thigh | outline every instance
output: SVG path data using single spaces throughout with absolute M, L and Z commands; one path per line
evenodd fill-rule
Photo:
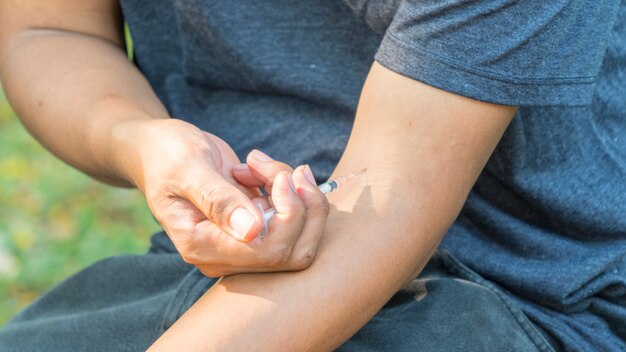
M 496 289 L 468 279 L 455 276 L 447 269 L 451 262 L 442 258 L 443 253 L 438 253 L 431 261 L 422 274 L 403 290 L 397 293 L 373 319 L 354 336 L 337 350 L 342 352 L 355 351 L 522 351 L 554 351 L 551 346 L 537 327 L 532 324 L 515 305 Z

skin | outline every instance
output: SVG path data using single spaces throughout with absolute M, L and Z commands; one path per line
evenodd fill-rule
M 180 121 L 170 119 L 142 75 L 123 57 L 118 10 L 113 1 L 82 2 L 78 5 L 56 0 L 43 3 L 34 1 L 1 2 L 0 72 L 9 98 L 25 125 L 39 140 L 62 159 L 97 178 L 116 184 L 132 184 L 144 192 L 151 208 L 185 258 L 209 275 L 242 273 L 222 278 L 152 346 L 152 350 L 225 351 L 332 350 L 350 337 L 372 317 L 392 295 L 421 271 L 461 208 L 471 188 L 515 112 L 515 108 L 490 104 L 458 96 L 406 78 L 374 63 L 362 93 L 352 134 L 334 176 L 367 170 L 329 198 L 328 204 L 306 179 L 308 174 L 304 166 L 294 171 L 278 161 L 260 161 L 252 153 L 243 166 L 230 153 L 230 148 L 217 138 Z M 272 191 L 272 199 L 285 197 L 282 221 L 269 234 L 279 242 L 253 240 L 261 225 L 255 222 L 245 243 L 232 238 L 226 217 L 240 205 L 256 211 L 253 201 L 260 186 Z M 205 197 L 204 201 L 193 200 L 192 194 L 207 187 L 219 197 Z M 179 226 L 171 221 L 182 214 L 186 224 Z M 163 206 L 159 199 L 174 200 L 175 207 Z M 209 230 L 205 220 L 219 228 L 221 232 Z M 157 141 L 169 146 L 158 150 Z M 179 178 L 175 183 L 164 182 L 168 178 Z M 195 244 L 188 238 L 205 238 Z M 193 163 L 175 161 L 191 158 Z M 36 27 L 54 28 L 43 32 Z
M 213 287 L 152 346 L 153 351 L 168 351 L 182 345 L 193 351 L 322 351 L 333 350 L 355 333 L 379 310 L 390 297 L 419 273 L 435 250 L 442 237 L 457 215 L 478 175 L 515 112 L 515 108 L 492 105 L 458 96 L 412 80 L 374 64 L 363 89 L 353 131 L 346 150 L 335 172 L 335 177 L 366 168 L 367 172 L 330 197 L 331 210 L 317 255 L 311 266 L 303 271 L 288 273 L 243 274 L 226 277 Z
M 300 196 L 290 190 L 296 181 L 313 177 L 306 166 L 294 172 L 286 165 L 275 161 L 263 162 L 261 153 L 252 153 L 247 159 L 246 171 L 261 178 L 273 201 L 281 199 L 284 206 L 268 225 L 275 236 L 254 241 L 263 226 L 259 205 L 269 207 L 256 186 L 246 187 L 234 179 L 240 162 L 231 148 L 221 139 L 186 122 L 171 118 L 143 76 L 126 57 L 123 46 L 119 6 L 115 0 L 98 0 L 79 2 L 69 0 L 31 1 L 0 1 L 0 76 L 9 100 L 25 126 L 38 140 L 59 158 L 97 179 L 114 185 L 138 187 L 143 193 L 151 210 L 168 234 L 185 261 L 195 265 L 206 275 L 216 277 L 241 272 L 302 270 L 313 261 L 329 209 L 327 200 L 313 185 L 299 184 Z M 246 209 L 253 218 L 246 231 L 237 231 L 232 224 L 236 209 Z M 272 169 L 270 180 L 260 176 Z M 289 177 L 276 177 L 281 171 L 287 172 Z

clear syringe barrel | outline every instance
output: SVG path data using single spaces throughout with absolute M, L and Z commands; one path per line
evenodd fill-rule
M 323 194 L 327 194 L 337 189 L 339 185 L 338 182 L 337 182 L 333 180 L 329 180 L 329 181 L 318 186 L 318 188 Z

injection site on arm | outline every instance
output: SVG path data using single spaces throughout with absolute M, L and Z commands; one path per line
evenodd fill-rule
M 319 191 L 326 195 L 337 190 L 344 185 L 349 182 L 356 177 L 367 177 L 367 169 L 363 169 L 363 170 L 333 179 L 331 179 L 318 186 Z M 269 223 L 274 215 L 276 214 L 276 209 L 272 208 L 263 212 L 263 221 L 264 225 L 262 230 L 259 236 L 262 238 L 268 234 L 268 229 Z
M 356 332 L 404 285 L 419 273 L 436 248 L 443 235 L 458 213 L 472 185 L 515 112 L 514 108 L 484 103 L 458 96 L 409 79 L 374 64 L 363 90 L 355 124 L 347 147 L 331 179 L 367 168 L 367 182 L 356 176 L 339 191 L 328 194 L 331 209 L 317 254 L 311 266 L 303 271 L 236 275 L 225 277 L 209 289 L 153 346 L 153 350 L 171 350 L 184 343 L 198 351 L 241 350 L 273 351 L 278 350 L 333 350 Z M 388 116 L 394 116 L 394 123 L 389 123 Z

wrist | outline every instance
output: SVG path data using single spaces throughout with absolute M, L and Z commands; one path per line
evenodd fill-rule
M 155 118 L 144 116 L 141 117 L 131 118 L 115 122 L 111 127 L 110 140 L 109 146 L 111 151 L 107 154 L 110 156 L 109 164 L 110 168 L 115 174 L 119 178 L 143 191 L 144 185 L 142 154 L 144 154 L 142 149 L 150 143 L 146 141 L 146 135 L 152 124 L 165 118 Z

